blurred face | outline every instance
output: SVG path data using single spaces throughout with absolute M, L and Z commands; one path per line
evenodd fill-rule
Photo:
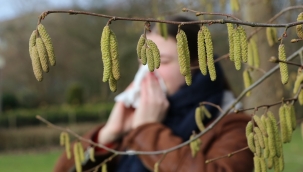
M 176 41 L 174 38 L 170 37 L 166 40 L 161 36 L 159 34 L 155 33 L 151 33 L 147 34 L 147 39 L 151 40 L 157 45 L 160 52 L 161 62 L 159 69 L 154 70 L 158 72 L 158 73 L 163 79 L 167 87 L 168 95 L 172 95 L 173 94 L 185 83 L 185 79 L 183 75 L 181 75 L 178 60 L 177 48 Z

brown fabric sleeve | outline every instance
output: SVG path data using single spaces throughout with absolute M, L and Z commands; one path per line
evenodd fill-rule
M 252 171 L 253 167 L 253 156 L 250 150 L 246 150 L 231 157 L 218 160 L 208 164 L 204 164 L 207 159 L 218 157 L 240 149 L 247 146 L 245 134 L 245 127 L 250 118 L 245 115 L 231 114 L 224 118 L 210 131 L 201 137 L 202 145 L 200 150 L 196 157 L 192 159 L 190 147 L 188 145 L 167 154 L 166 156 L 160 165 L 160 171 L 171 172 L 186 172 L 190 171 L 209 172 L 243 172 Z M 134 130 L 127 135 L 124 140 L 124 145 L 133 150 L 142 151 L 154 151 L 167 149 L 182 143 L 181 138 L 175 136 L 169 128 L 159 123 L 151 123 L 149 124 L 143 125 Z M 146 167 L 152 171 L 154 165 L 163 155 L 139 155 L 140 158 Z
M 54 172 L 66 172 L 75 171 L 74 166 L 74 162 L 73 145 L 76 143 L 74 142 L 72 143 L 71 144 L 71 159 L 67 159 L 66 152 L 62 153 L 62 154 L 58 159 L 54 167 Z M 102 162 L 111 155 L 113 154 L 111 153 L 103 151 L 100 153 L 95 152 L 95 157 L 96 161 L 95 163 L 88 160 L 88 161 L 82 168 L 83 170 L 87 170 L 92 168 Z M 82 136 L 84 138 L 93 140 L 104 125 L 100 125 L 91 130 Z M 83 145 L 84 151 L 89 147 L 91 146 L 89 143 L 81 141 L 82 145 Z M 119 145 L 120 147 L 120 143 L 119 141 L 113 145 L 112 149 L 118 149 Z M 110 168 L 115 166 L 109 164 L 115 163 L 115 160 L 108 162 L 108 167 Z

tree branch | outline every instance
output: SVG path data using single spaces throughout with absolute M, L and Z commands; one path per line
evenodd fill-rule
M 247 149 L 249 149 L 248 145 L 247 147 L 245 147 L 236 151 L 230 153 L 216 158 L 206 160 L 205 163 L 210 163 L 217 160 L 225 158 L 229 157 L 228 158 L 233 156 L 233 155 L 241 152 Z

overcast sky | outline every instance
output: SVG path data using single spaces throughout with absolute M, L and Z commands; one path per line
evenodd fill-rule
M 91 0 L 0 0 L 0 21 L 1 21 L 13 18 L 25 12 L 27 12 L 35 10 L 45 10 L 45 7 L 52 8 L 67 8 L 71 6 L 75 3 L 79 5 L 81 5 L 81 7 L 87 7 L 89 2 L 91 2 Z M 37 3 L 33 6 L 31 2 L 40 2 L 42 3 Z

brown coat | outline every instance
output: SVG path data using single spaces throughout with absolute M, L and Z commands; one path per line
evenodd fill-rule
M 199 152 L 194 159 L 191 155 L 191 151 L 188 145 L 167 154 L 160 165 L 160 171 L 163 172 L 251 172 L 253 168 L 253 155 L 249 149 L 236 154 L 231 157 L 218 160 L 205 164 L 206 160 L 222 156 L 245 147 L 247 146 L 247 141 L 245 135 L 245 128 L 247 123 L 250 119 L 250 117 L 244 114 L 230 114 L 225 117 L 212 129 L 201 137 L 202 144 Z M 126 149 L 141 151 L 151 151 L 167 149 L 182 143 L 182 139 L 174 135 L 173 135 L 170 129 L 160 123 L 152 123 L 143 125 L 132 131 L 123 138 L 123 141 L 118 141 L 114 148 L 118 150 Z M 73 158 L 67 161 L 65 153 L 62 154 L 55 166 L 54 172 L 66 172 L 70 170 L 73 165 Z M 163 155 L 154 155 L 150 156 L 144 155 L 139 156 L 139 157 L 145 166 L 152 171 L 154 165 Z M 112 154 L 111 153 L 102 153 L 96 156 L 98 163 L 100 163 Z M 108 163 L 108 172 L 112 171 L 115 165 L 119 160 L 119 156 Z M 83 136 L 90 139 L 98 132 L 101 127 L 100 126 Z M 95 165 L 89 162 L 84 166 L 83 170 L 89 169 Z M 90 146 L 86 143 L 82 143 L 86 147 Z

